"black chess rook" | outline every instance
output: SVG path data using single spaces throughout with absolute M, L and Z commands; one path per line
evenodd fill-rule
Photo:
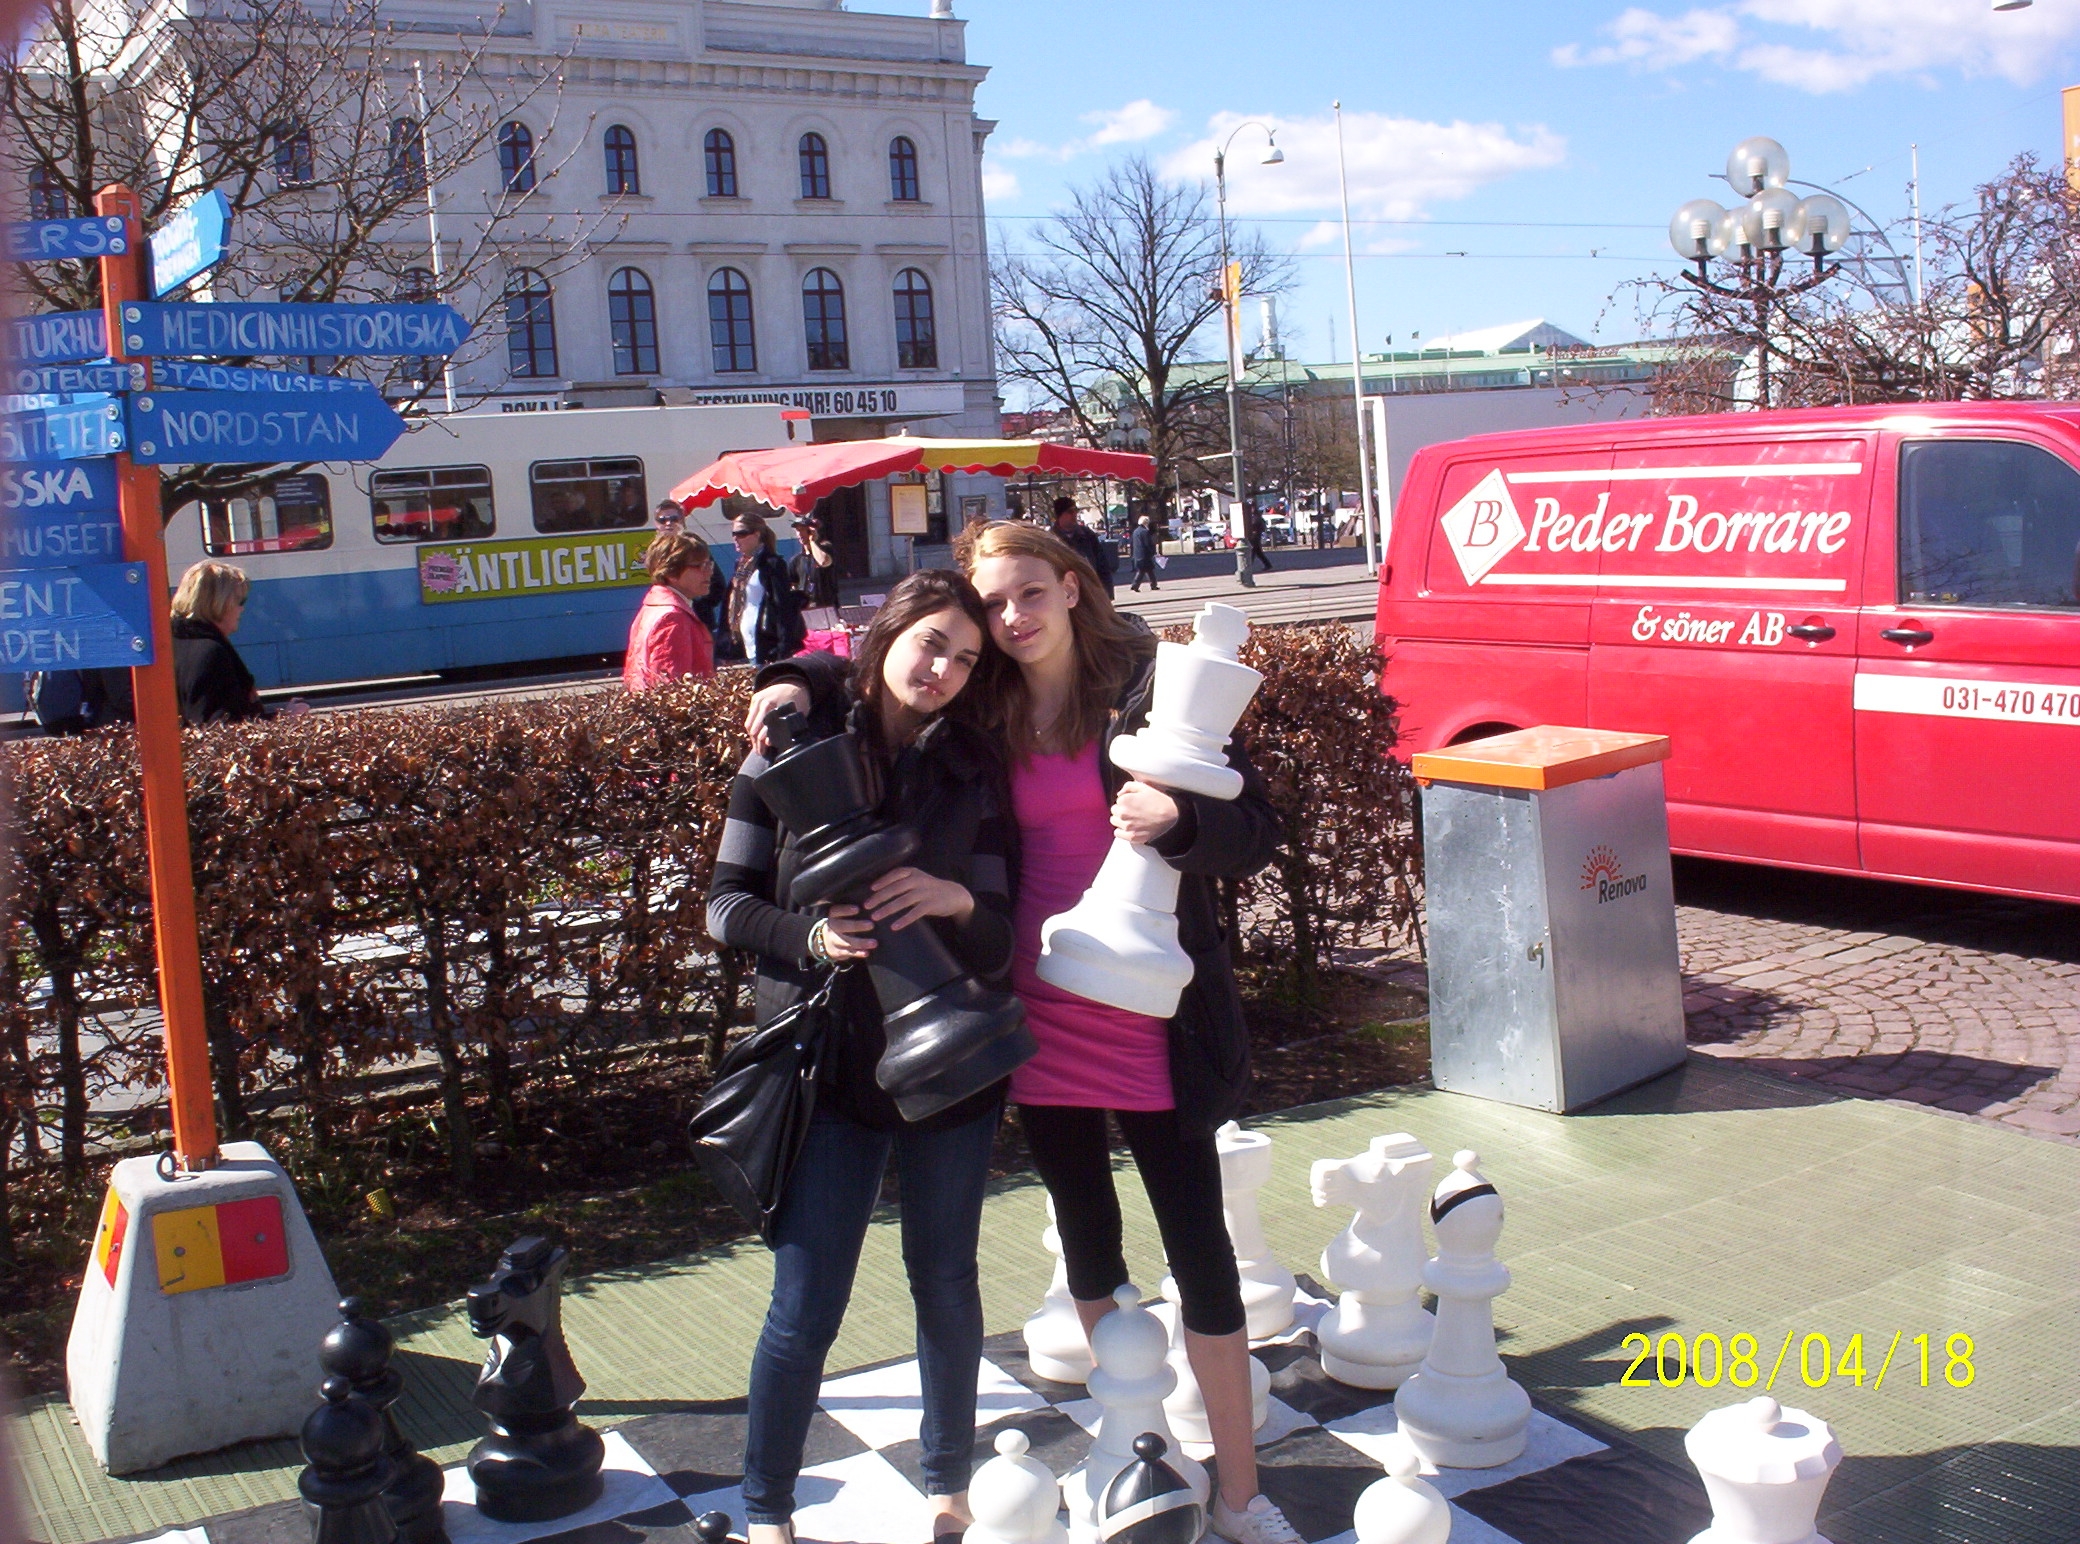
M 491 1434 L 475 1444 L 466 1463 L 482 1514 L 500 1522 L 537 1522 L 564 1517 L 584 1509 L 601 1497 L 604 1444 L 598 1433 L 576 1421 L 573 1408 L 586 1387 L 571 1358 L 560 1323 L 560 1294 L 570 1252 L 541 1237 L 519 1238 L 504 1251 L 491 1278 L 469 1289 L 467 1307 L 473 1334 L 491 1343 L 471 1402 L 490 1418 Z
M 364 1314 L 359 1299 L 350 1297 L 338 1304 L 341 1321 L 325 1336 L 320 1349 L 320 1363 L 327 1375 L 347 1378 L 354 1396 L 379 1413 L 384 1431 L 383 1451 L 392 1464 L 392 1475 L 382 1495 L 403 1544 L 444 1544 L 447 1538 L 442 1513 L 443 1476 L 437 1463 L 417 1452 L 401 1433 L 394 1408 L 403 1391 L 403 1375 L 392 1365 L 394 1338 L 380 1322 Z
M 384 1500 L 384 1492 L 393 1475 L 393 1464 L 385 1452 L 383 1419 L 375 1408 L 355 1396 L 347 1377 L 327 1376 L 321 1388 L 323 1403 L 305 1419 L 299 1439 L 307 1464 L 297 1482 L 310 1521 L 313 1544 L 393 1544 L 398 1531 Z
M 1194 1492 L 1177 1470 L 1164 1460 L 1168 1445 L 1161 1435 L 1149 1431 L 1133 1439 L 1134 1460 L 1118 1473 L 1104 1491 L 1098 1507 L 1098 1535 L 1107 1544 L 1195 1544 L 1205 1530 L 1205 1511 Z

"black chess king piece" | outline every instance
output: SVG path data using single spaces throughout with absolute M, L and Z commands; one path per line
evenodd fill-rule
M 1179 1472 L 1163 1460 L 1168 1446 L 1158 1433 L 1142 1433 L 1132 1444 L 1136 1459 L 1117 1474 L 1103 1492 L 1097 1510 L 1097 1531 L 1104 1544 L 1194 1544 L 1205 1531 L 1205 1510 Z
M 301 1430 L 301 1448 L 308 1464 L 297 1481 L 311 1524 L 313 1544 L 393 1544 L 398 1532 L 382 1496 L 395 1467 L 385 1452 L 383 1418 L 374 1407 L 355 1397 L 347 1377 L 327 1376 L 321 1388 L 323 1403 L 306 1418 Z
M 395 1339 L 380 1322 L 363 1314 L 359 1299 L 350 1297 L 338 1304 L 341 1321 L 324 1337 L 318 1357 L 326 1374 L 347 1378 L 355 1396 L 379 1413 L 385 1430 L 384 1451 L 393 1465 L 393 1474 L 382 1495 L 404 1544 L 446 1544 L 442 1510 L 443 1478 L 439 1465 L 415 1450 L 402 1434 L 393 1408 L 404 1390 L 402 1374 L 391 1365 Z
M 1038 1050 L 1017 998 L 985 988 L 953 956 L 935 927 L 921 922 L 897 932 L 877 925 L 868 970 L 883 1013 L 887 1047 L 877 1066 L 877 1080 L 907 1120 L 923 1120 L 1007 1076 Z M 779 821 L 796 834 L 801 863 L 791 882 L 790 904 L 801 906 L 861 902 L 876 878 L 910 858 L 921 844 L 916 829 L 879 818 L 860 745 L 849 733 L 816 740 L 799 712 L 785 707 L 766 718 L 773 762 L 753 785 Z
M 601 1495 L 604 1445 L 598 1433 L 578 1423 L 572 1409 L 586 1387 L 571 1358 L 560 1323 L 560 1294 L 570 1252 L 532 1235 L 509 1244 L 490 1279 L 468 1289 L 467 1304 L 472 1333 L 491 1344 L 471 1402 L 491 1418 L 491 1434 L 473 1447 L 466 1466 L 476 1487 L 478 1508 L 486 1517 L 505 1522 L 536 1522 L 568 1516 L 592 1504 Z

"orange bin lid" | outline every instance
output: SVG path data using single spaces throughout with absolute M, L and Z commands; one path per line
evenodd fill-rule
M 1672 748 L 1667 736 L 1554 726 L 1538 726 L 1414 755 L 1411 762 L 1414 775 L 1425 785 L 1435 781 L 1536 790 L 1552 789 L 1668 759 Z

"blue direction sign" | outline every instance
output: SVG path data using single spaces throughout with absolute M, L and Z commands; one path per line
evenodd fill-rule
M 297 404 L 274 395 L 181 390 L 147 392 L 130 398 L 130 450 L 135 461 L 146 464 L 303 460 L 318 461 L 367 461 L 379 458 L 405 430 L 404 420 L 374 392 L 344 392 Z
M 94 361 L 108 355 L 102 311 L 47 313 L 13 319 L 9 324 L 10 343 L 9 358 L 15 365 Z
M 0 524 L 31 521 L 47 512 L 81 520 L 114 514 L 119 509 L 118 480 L 113 460 L 85 460 L 42 465 L 0 465 Z
M 152 658 L 145 563 L 130 562 L 0 571 L 0 671 L 19 672 L 66 668 L 83 669 L 151 664 Z
M 324 304 L 245 302 L 195 303 L 125 302 L 121 308 L 123 353 L 151 357 L 180 356 L 449 355 L 466 340 L 471 329 L 460 313 L 446 304 Z
M 235 367 L 178 359 L 165 359 L 156 366 L 156 385 L 220 391 L 295 393 L 375 392 L 373 383 L 354 377 L 317 375 L 247 367 Z
M 188 201 L 168 216 L 150 238 L 154 294 L 164 295 L 214 266 L 222 258 L 232 210 L 222 193 L 212 190 Z
M 0 237 L 6 259 L 21 262 L 63 259 L 86 259 L 125 254 L 129 249 L 125 220 L 119 216 L 93 216 L 6 224 L 0 228 Z
M 46 508 L 0 515 L 0 568 L 27 569 L 122 561 L 123 554 L 122 530 L 119 516 L 113 511 L 78 515 Z
M 123 414 L 119 400 L 104 397 L 96 399 L 0 415 L 0 460 L 15 462 L 65 461 L 108 456 L 124 448 Z
M 71 394 L 97 392 L 106 393 L 145 389 L 146 368 L 143 364 L 102 359 L 78 364 L 9 366 L 4 373 L 7 391 L 16 394 Z

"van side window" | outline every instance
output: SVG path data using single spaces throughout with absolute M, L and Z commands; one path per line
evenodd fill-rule
M 203 549 L 209 556 L 232 556 L 329 549 L 333 539 L 328 478 L 319 474 L 295 474 L 262 479 L 225 494 L 213 495 L 202 502 Z
M 370 497 L 374 534 L 378 542 L 389 543 L 462 540 L 489 537 L 495 530 L 492 484 L 488 466 L 376 471 L 370 479 Z
M 643 465 L 638 458 L 614 458 L 533 463 L 530 469 L 533 520 L 536 531 L 547 533 L 641 528 L 648 522 L 649 510 Z
M 2080 607 L 2080 472 L 2044 448 L 2012 441 L 1946 439 L 1908 443 L 1902 447 L 1899 504 L 1900 589 L 1905 603 L 1989 607 Z

